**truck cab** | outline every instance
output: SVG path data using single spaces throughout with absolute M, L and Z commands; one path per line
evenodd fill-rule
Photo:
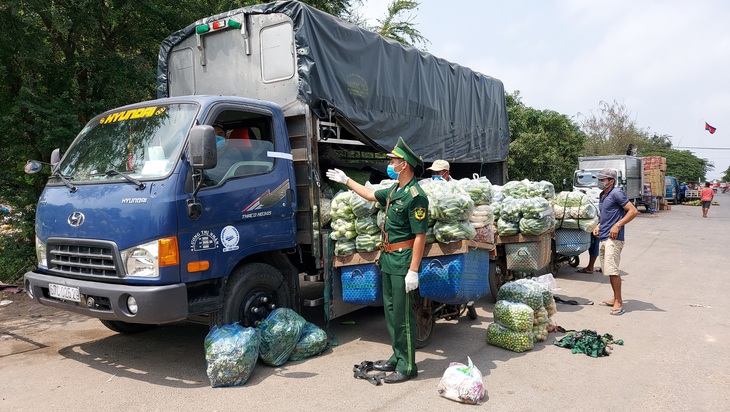
M 603 169 L 579 169 L 574 172 L 573 181 L 573 190 L 581 192 L 587 195 L 594 200 L 595 204 L 598 205 L 600 195 L 602 191 L 598 186 L 598 180 L 597 175 Z M 622 177 L 622 171 L 615 169 L 617 173 L 616 187 L 621 188 L 625 183 Z
M 666 189 L 665 198 L 668 202 L 675 205 L 679 203 L 680 192 L 679 189 L 679 183 L 678 179 L 672 176 L 665 176 L 665 185 Z
M 280 275 L 292 270 L 285 257 L 277 260 L 270 252 L 266 259 L 256 258 L 264 252 L 290 250 L 295 244 L 296 193 L 289 141 L 281 109 L 275 104 L 235 97 L 192 96 L 151 101 L 112 110 L 95 117 L 84 127 L 55 167 L 37 206 L 36 235 L 38 269 L 25 274 L 25 287 L 32 298 L 41 303 L 96 317 L 115 330 L 132 330 L 135 325 L 151 325 L 184 319 L 223 308 L 222 284 L 225 278 L 235 282 L 237 273 L 255 271 L 257 292 L 239 297 L 238 308 L 231 307 L 222 315 L 238 319 L 240 305 L 247 306 L 248 313 L 269 311 L 272 305 L 291 306 L 289 288 Z M 216 141 L 211 125 L 215 123 L 226 128 L 226 135 Z M 252 323 L 254 319 L 243 316 L 245 323 Z

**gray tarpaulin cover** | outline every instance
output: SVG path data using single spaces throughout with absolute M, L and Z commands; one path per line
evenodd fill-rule
M 299 98 L 312 108 L 319 117 L 326 118 L 326 108 L 334 108 L 337 116 L 373 145 L 383 151 L 391 151 L 400 135 L 427 163 L 440 158 L 454 162 L 485 163 L 502 161 L 507 157 L 509 141 L 508 121 L 502 82 L 406 45 L 390 40 L 296 1 L 286 1 L 246 7 L 203 19 L 169 36 L 161 45 L 158 66 L 158 97 L 168 97 L 167 74 L 168 56 L 174 46 L 187 37 L 195 35 L 195 26 L 239 13 L 254 14 L 282 13 L 290 17 L 294 24 L 296 49 L 309 51 L 298 55 Z

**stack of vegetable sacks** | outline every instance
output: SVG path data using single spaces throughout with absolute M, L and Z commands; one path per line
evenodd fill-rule
M 436 241 L 446 243 L 467 239 L 473 239 L 476 235 L 474 227 L 468 220 L 472 217 L 475 205 L 473 200 L 469 193 L 465 191 L 463 186 L 457 182 L 439 181 L 435 180 L 423 185 L 424 190 L 429 198 L 429 212 L 430 216 L 429 227 L 433 221 L 433 235 Z
M 331 203 L 330 215 L 332 219 L 330 225 L 332 230 L 330 234 L 331 239 L 335 241 L 334 254 L 340 256 L 348 255 L 357 252 L 368 252 L 376 250 L 380 237 L 380 229 L 376 222 L 377 203 L 368 201 L 351 191 L 343 191 L 334 196 Z
M 554 186 L 548 181 L 532 182 L 524 179 L 523 181 L 510 181 L 501 188 L 501 202 L 496 205 L 492 204 L 497 225 L 497 231 L 500 236 L 507 236 L 522 233 L 528 235 L 539 235 L 553 229 L 555 223 L 555 219 L 550 201 L 555 195 Z
M 543 285 L 531 279 L 522 279 L 502 285 L 498 293 L 498 299 L 494 309 L 494 318 L 495 322 L 489 325 L 487 331 L 487 343 L 517 352 L 522 352 L 532 349 L 534 342 L 546 340 L 548 332 L 554 330 L 555 324 L 551 318 L 558 311 L 551 291 Z
M 553 208 L 556 220 L 556 228 L 569 229 L 579 229 L 590 233 L 598 223 L 598 209 L 592 199 L 587 195 L 581 192 L 572 192 L 564 191 L 559 193 L 555 198 Z

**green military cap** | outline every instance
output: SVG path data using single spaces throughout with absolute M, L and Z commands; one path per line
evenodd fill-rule
M 413 152 L 403 139 L 402 137 L 399 137 L 398 141 L 394 148 L 392 152 L 387 154 L 387 157 L 394 158 L 399 158 L 404 160 L 413 167 L 419 165 L 423 166 L 423 160 Z

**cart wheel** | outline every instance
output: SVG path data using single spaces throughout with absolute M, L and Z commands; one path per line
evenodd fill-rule
M 497 302 L 498 291 L 503 284 L 507 282 L 508 272 L 506 266 L 506 257 L 502 257 L 495 260 L 490 260 L 489 263 L 489 277 L 488 275 L 490 294 L 493 302 Z
M 415 345 L 418 349 L 426 347 L 430 343 L 435 322 L 436 317 L 433 311 L 433 305 L 431 300 L 426 298 L 421 298 L 417 291 L 415 298 L 415 302 L 413 308 L 415 313 L 417 330 L 416 333 Z
M 475 320 L 477 319 L 477 315 L 476 310 L 473 304 L 474 303 L 470 304 L 467 304 L 467 315 L 470 320 Z
M 577 267 L 580 263 L 580 261 L 579 256 L 573 256 L 569 258 L 569 262 L 568 262 L 571 267 Z

